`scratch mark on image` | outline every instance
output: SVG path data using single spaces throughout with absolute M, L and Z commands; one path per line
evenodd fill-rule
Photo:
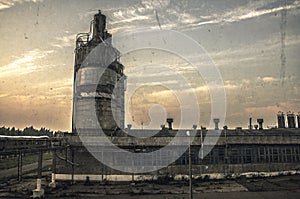
M 160 29 L 162 29 L 161 26 L 160 21 L 158 15 L 157 10 L 154 10 L 156 17 L 157 22 Z
M 280 75 L 282 86 L 284 86 L 284 82 L 286 73 L 286 63 L 285 46 L 286 46 L 285 41 L 286 35 L 287 17 L 287 11 L 286 7 L 287 5 L 287 1 L 285 0 L 284 7 L 286 8 L 281 11 L 281 22 L 280 26 L 281 34 L 281 64 Z

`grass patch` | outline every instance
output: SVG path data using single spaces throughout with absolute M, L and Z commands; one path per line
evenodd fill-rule
M 0 169 L 3 170 L 12 168 L 17 167 L 18 167 L 18 157 L 12 157 L 14 158 L 3 159 L 5 160 L 0 160 Z M 32 164 L 33 163 L 38 162 L 38 154 L 33 154 L 35 155 L 29 155 L 23 156 L 22 163 L 23 166 L 28 164 Z M 43 161 L 48 160 L 52 158 L 52 154 L 50 153 L 44 153 L 43 156 Z

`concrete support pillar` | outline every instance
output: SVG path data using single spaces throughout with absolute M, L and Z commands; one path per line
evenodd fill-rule
M 299 161 L 300 159 L 300 153 L 297 153 L 298 159 Z M 300 151 L 300 147 L 298 145 L 298 151 Z
M 286 164 L 288 162 L 287 159 L 287 151 L 285 146 L 284 148 L 284 152 L 285 160 Z
M 252 159 L 253 157 L 252 161 L 255 161 L 253 162 L 258 163 L 258 158 L 257 153 L 258 155 L 258 149 L 257 148 L 253 146 L 251 153 Z
M 42 166 L 43 152 L 41 151 L 39 152 L 38 161 L 38 179 L 41 179 L 42 177 Z
M 33 194 L 32 198 L 44 198 L 44 188 L 43 190 L 41 186 L 42 172 L 42 166 L 43 152 L 41 151 L 39 152 L 38 161 L 38 170 L 37 177 L 38 175 L 37 180 L 37 188 L 33 190 Z
M 37 186 L 36 190 L 39 191 L 42 189 L 41 186 L 41 179 L 37 179 Z
M 74 157 L 74 150 L 75 149 L 71 148 L 71 154 L 72 168 L 72 172 L 71 183 L 74 184 L 74 176 L 75 172 Z
M 21 182 L 22 180 L 22 152 L 19 152 L 18 161 L 18 181 Z
M 264 161 L 267 162 L 267 155 L 266 150 L 266 146 L 264 146 Z
M 274 147 L 270 148 L 270 154 L 271 152 L 270 156 L 271 162 L 274 162 L 274 152 L 273 148 Z
M 260 147 L 258 147 L 257 150 L 257 154 L 258 160 L 257 158 L 259 164 L 260 162 L 261 164 L 261 160 L 260 153 L 261 155 L 260 151 Z
M 56 181 L 55 177 L 56 171 L 56 153 L 55 148 L 52 152 L 52 168 L 51 181 L 49 185 L 50 187 L 55 188 L 56 186 Z
M 284 149 L 282 147 L 280 148 L 281 160 L 280 160 L 283 164 L 285 162 L 284 155 Z

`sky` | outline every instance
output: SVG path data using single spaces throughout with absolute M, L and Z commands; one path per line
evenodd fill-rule
M 37 128 L 44 127 L 54 130 L 71 130 L 73 75 L 75 39 L 77 33 L 88 32 L 90 22 L 99 9 L 107 16 L 107 30 L 114 35 L 124 32 L 147 29 L 160 30 L 174 30 L 186 35 L 204 48 L 219 70 L 226 90 L 226 119 L 225 124 L 232 128 L 239 126 L 247 128 L 249 118 L 264 118 L 265 126 L 276 126 L 276 115 L 278 111 L 299 113 L 300 109 L 300 0 L 235 0 L 212 1 L 192 0 L 92 0 L 0 0 L 0 34 L 1 38 L 0 59 L 0 126 L 14 126 L 21 129 L 32 125 Z M 130 86 L 140 78 L 156 80 L 150 77 L 162 75 L 164 80 L 161 84 L 141 85 L 125 103 L 129 110 L 126 114 L 126 123 L 133 123 L 137 129 L 141 123 L 158 128 L 166 117 L 175 117 L 175 127 L 181 118 L 180 111 L 181 105 L 173 91 L 168 90 L 167 86 L 178 83 L 173 73 L 167 71 L 168 67 L 178 71 L 179 75 L 187 78 L 193 86 L 191 90 L 197 97 L 200 110 L 200 124 L 205 126 L 209 121 L 211 108 L 209 91 L 202 78 L 195 75 L 195 71 L 190 70 L 190 65 L 176 55 L 156 50 L 143 50 L 129 53 L 121 57 Z M 132 68 L 142 65 L 144 69 L 138 73 Z M 149 71 L 149 66 L 158 70 Z

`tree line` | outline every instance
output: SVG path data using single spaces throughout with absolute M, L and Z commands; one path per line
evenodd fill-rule
M 14 127 L 4 127 L 4 126 L 0 128 L 0 135 L 13 136 L 47 136 L 52 137 L 59 134 L 67 133 L 69 132 L 56 131 L 52 131 L 43 127 L 39 129 L 35 129 L 33 126 L 27 127 L 26 126 L 23 130 L 17 129 Z

